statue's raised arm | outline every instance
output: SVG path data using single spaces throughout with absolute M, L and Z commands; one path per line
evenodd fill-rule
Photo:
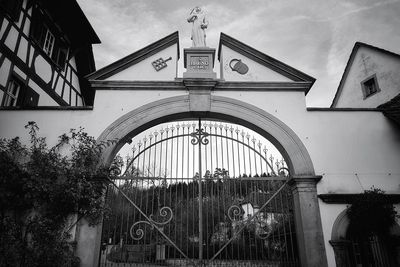
M 200 7 L 196 7 L 191 10 L 191 11 L 189 16 L 187 20 L 190 23 L 192 23 L 192 31 L 191 35 L 192 43 L 192 47 L 206 47 L 206 35 L 205 30 L 208 26 L 208 21 L 206 20 L 206 16 L 204 10 Z

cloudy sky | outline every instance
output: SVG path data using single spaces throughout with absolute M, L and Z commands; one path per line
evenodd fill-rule
M 307 106 L 329 106 L 332 100 L 352 49 L 357 40 L 400 54 L 400 0 L 253 0 L 205 1 L 184 0 L 77 0 L 103 43 L 94 46 L 96 65 L 98 69 L 174 32 L 179 31 L 181 49 L 191 46 L 190 35 L 191 25 L 185 20 L 193 6 L 204 6 L 208 14 L 209 26 L 207 33 L 207 46 L 218 48 L 219 34 L 223 32 L 270 56 L 275 58 L 312 76 L 317 80 L 307 97 Z

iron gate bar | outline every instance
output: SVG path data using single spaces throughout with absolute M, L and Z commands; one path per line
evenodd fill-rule
M 142 263 L 158 261 L 158 242 L 168 242 L 163 250 L 168 264 L 187 266 L 199 264 L 203 266 L 214 261 L 213 266 L 218 265 L 220 260 L 223 265 L 232 260 L 259 261 L 257 265 L 263 260 L 274 262 L 297 264 L 297 249 L 295 245 L 290 191 L 285 188 L 288 178 L 282 176 L 280 165 L 285 166 L 283 160 L 274 162 L 273 153 L 266 154 L 268 150 L 253 138 L 236 128 L 203 122 L 200 117 L 198 124 L 185 124 L 160 130 L 149 135 L 132 148 L 132 157 L 126 160 L 127 166 L 123 176 L 109 178 L 114 181 L 110 187 L 110 200 L 114 202 L 115 216 L 111 217 L 103 240 L 114 240 L 113 246 L 108 246 L 105 256 L 115 252 L 109 261 L 118 262 L 118 257 L 128 257 L 124 262 L 138 262 L 132 258 L 136 252 L 126 252 L 134 246 L 146 246 L 152 258 L 141 259 Z M 146 231 L 146 236 L 139 241 L 126 235 L 131 224 L 131 232 L 140 224 L 140 230 Z M 166 222 L 158 213 L 162 210 L 167 211 L 165 207 L 169 207 L 168 215 L 173 214 Z M 245 171 L 242 177 L 241 166 L 250 171 L 250 178 Z M 235 204 L 238 210 L 236 215 L 232 213 Z M 115 255 L 116 250 L 129 254 Z M 283 168 L 285 176 L 289 173 L 287 168 Z M 234 168 L 232 177 L 229 174 L 230 168 Z M 199 140 L 207 140 L 208 144 L 204 144 Z M 162 229 L 161 223 L 169 224 Z M 129 208 L 128 201 L 135 209 Z M 197 139 L 199 147 L 189 146 L 196 145 Z M 207 171 L 204 175 L 204 166 Z
M 250 154 L 250 150 L 259 155 L 261 159 L 264 159 L 266 164 L 269 166 L 273 175 L 277 175 L 276 174 L 273 167 L 273 163 L 271 160 L 271 165 L 268 161 L 267 158 L 263 156 L 261 152 L 258 151 L 254 148 L 247 144 L 243 141 L 226 136 L 217 134 L 207 133 L 207 136 L 213 137 L 212 136 L 224 138 L 238 143 L 238 147 L 240 143 L 243 147 L 243 156 L 245 156 L 244 146 L 250 149 L 248 152 Z M 173 136 L 163 139 L 160 140 L 146 147 L 141 151 L 139 151 L 137 155 L 133 157 L 127 166 L 125 171 L 122 177 L 124 176 L 129 168 L 133 163 L 136 159 L 138 159 L 140 155 L 145 153 L 148 149 L 150 149 L 160 143 L 176 138 L 188 136 L 193 137 L 193 133 L 184 134 Z M 145 161 L 145 157 L 143 160 L 143 165 Z M 246 173 L 246 169 L 245 168 L 244 173 Z M 171 148 L 171 151 L 173 151 L 173 148 Z M 249 158 L 252 158 L 251 157 L 249 154 Z M 207 145 L 208 143 L 207 144 L 203 144 L 203 145 Z M 218 153 L 216 153 L 217 157 Z M 250 163 L 250 167 L 251 169 L 251 165 Z M 197 144 L 192 144 L 195 145 Z M 217 161 L 218 163 L 218 158 Z
M 179 247 L 177 247 L 174 243 L 153 221 L 125 194 L 114 182 L 113 180 L 109 179 L 107 180 L 109 180 L 111 184 L 113 184 L 116 189 L 121 193 L 127 201 L 138 210 L 141 214 L 149 223 L 152 227 L 153 228 L 155 228 L 166 240 L 178 250 L 178 252 L 188 260 L 193 263 L 195 267 L 196 263 L 189 258 L 185 253 L 181 251 Z
M 237 234 L 241 232 L 260 212 L 271 202 L 271 200 L 275 198 L 277 194 L 279 194 L 282 189 L 288 184 L 289 180 L 288 180 L 268 199 L 268 201 L 263 204 L 262 207 L 249 218 L 247 223 L 242 225 L 237 232 L 234 233 L 234 234 L 220 249 L 209 261 L 211 261 L 215 259 L 226 247 L 230 243 L 231 243 L 233 239 L 237 237 Z
M 168 180 L 189 180 L 194 178 L 192 177 L 170 177 L 166 178 L 162 177 L 150 177 L 140 176 L 128 175 L 126 176 L 119 176 L 116 178 L 112 177 L 108 179 L 115 180 L 163 180 L 167 179 Z M 263 177 L 265 176 L 262 176 L 258 177 L 232 177 L 222 178 L 225 180 L 249 181 L 257 181 L 261 180 L 266 181 L 286 181 L 288 178 L 284 176 L 269 176 Z M 216 179 L 214 178 L 209 178 L 212 179 Z
M 203 132 L 203 131 L 202 127 L 201 129 L 201 118 L 199 118 L 199 123 L 198 138 L 197 142 L 193 142 L 193 141 L 197 139 L 192 139 L 192 144 L 195 145 L 196 143 L 198 144 L 199 162 L 198 161 L 199 167 L 199 178 L 198 182 L 199 186 L 199 256 L 200 264 L 202 264 L 203 256 L 203 229 L 202 225 L 203 221 L 202 216 L 203 218 L 202 208 L 203 204 L 202 203 L 202 181 L 201 150 L 201 146 L 202 144 L 207 145 L 209 142 L 207 138 L 208 134 L 209 133 Z

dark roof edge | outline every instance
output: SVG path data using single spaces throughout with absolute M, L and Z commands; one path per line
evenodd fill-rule
M 139 62 L 172 45 L 173 44 L 177 43 L 177 50 L 178 60 L 180 56 L 179 51 L 179 35 L 178 31 L 177 31 L 153 43 L 114 62 L 84 77 L 88 79 L 93 80 L 100 80 L 105 79 L 129 67 L 134 64 Z
M 41 111 L 45 110 L 72 111 L 80 111 L 93 110 L 93 106 L 37 106 L 33 107 L 0 107 L 0 112 L 3 111 Z
M 392 109 L 397 108 L 397 110 L 400 106 L 400 93 L 394 97 L 390 100 L 378 106 L 378 108 L 385 109 Z
M 360 47 L 365 47 L 385 53 L 390 55 L 395 56 L 400 58 L 400 54 L 395 53 L 378 47 L 358 41 L 357 41 L 354 46 L 348 60 L 344 71 L 340 81 L 333 100 L 332 99 L 331 107 L 333 107 L 336 105 L 340 95 L 341 94 L 344 82 L 346 80 L 350 67 L 352 64 L 354 60 L 355 56 L 357 52 Z
M 307 111 L 329 111 L 338 112 L 343 111 L 349 112 L 362 111 L 360 112 L 369 111 L 378 112 L 382 112 L 382 109 L 378 108 L 336 108 L 328 107 L 330 108 L 322 107 L 306 107 Z
M 241 54 L 257 61 L 265 66 L 273 69 L 285 76 L 291 79 L 298 81 L 306 81 L 311 82 L 310 88 L 314 83 L 316 79 L 308 75 L 303 72 L 288 65 L 257 50 L 221 32 L 219 45 L 218 46 L 218 60 L 220 60 L 221 52 L 221 48 L 223 44 Z
M 324 202 L 330 204 L 349 204 L 353 203 L 356 199 L 364 195 L 361 193 L 356 194 L 348 193 L 336 193 L 334 194 L 319 194 L 318 197 L 319 198 Z M 385 194 L 386 200 L 388 203 L 395 204 L 400 203 L 400 194 Z
M 83 11 L 79 4 L 78 4 L 76 0 L 75 1 L 75 2 L 77 6 L 77 10 L 80 14 L 82 18 L 86 25 L 86 27 L 88 27 L 91 32 L 91 38 L 92 44 L 100 44 L 101 42 L 96 32 L 86 16 Z
M 43 0 L 38 0 L 41 6 L 51 13 L 52 19 L 58 18 L 57 22 L 65 29 L 69 30 L 69 34 L 73 33 L 82 36 L 84 32 L 84 42 L 92 44 L 100 44 L 101 42 L 97 34 L 80 6 L 76 0 L 65 1 Z M 75 25 L 79 25 L 79 29 L 71 25 Z M 70 18 L 73 18 L 74 23 L 71 23 Z

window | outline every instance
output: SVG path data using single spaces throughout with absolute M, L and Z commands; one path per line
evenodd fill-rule
M 19 93 L 20 93 L 22 87 L 19 81 L 11 79 L 7 88 L 7 90 L 4 96 L 4 101 L 3 106 L 16 106 Z
M 19 106 L 22 107 L 30 107 L 38 105 L 39 95 L 35 91 L 28 87 L 24 85 L 22 81 L 14 75 L 13 75 L 8 83 L 3 99 L 2 106 L 11 107 Z
M 67 58 L 68 50 L 65 40 L 61 32 L 50 19 L 50 18 L 41 11 L 37 5 L 34 10 L 32 26 L 31 31 L 31 35 L 36 42 L 43 50 L 48 57 L 59 67 L 63 69 Z
M 55 38 L 53 34 L 47 29 L 44 42 L 43 49 L 46 54 L 51 57 L 52 55 L 53 50 L 55 41 Z
M 375 74 L 362 81 L 361 83 L 364 99 L 365 99 L 374 94 L 380 91 L 377 81 L 376 75 Z
M 18 21 L 19 19 L 20 14 L 21 10 L 22 0 L 0 0 L 0 8 L 4 10 L 5 10 L 6 13 L 9 14 L 14 21 Z

